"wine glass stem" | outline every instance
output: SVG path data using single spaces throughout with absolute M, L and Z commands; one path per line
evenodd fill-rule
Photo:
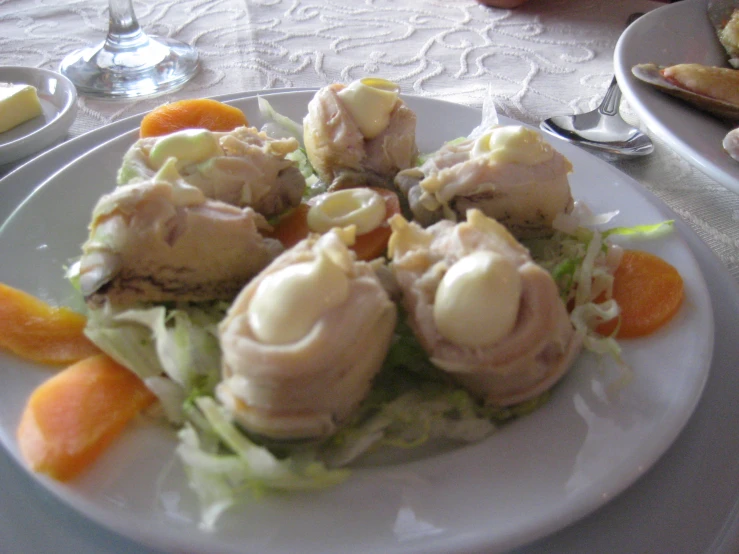
M 146 40 L 146 37 L 141 28 L 136 17 L 133 7 L 132 0 L 109 0 L 109 11 L 110 17 L 108 34 L 105 40 L 112 49 L 129 48 L 135 43 Z

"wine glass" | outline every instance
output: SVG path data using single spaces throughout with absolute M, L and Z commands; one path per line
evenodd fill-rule
M 169 38 L 148 36 L 141 28 L 136 18 L 131 0 L 109 0 L 110 23 L 106 39 L 98 45 L 73 52 L 64 58 L 60 66 L 60 71 L 73 82 L 81 93 L 98 97 L 129 98 L 157 95 L 181 87 L 197 73 L 199 63 L 197 50 L 186 44 Z

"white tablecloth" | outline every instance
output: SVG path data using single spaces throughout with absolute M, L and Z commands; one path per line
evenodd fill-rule
M 549 115 L 589 110 L 598 105 L 613 74 L 613 50 L 630 12 L 648 11 L 664 4 L 643 0 L 533 0 L 516 11 L 486 8 L 471 0 L 211 0 L 167 0 L 155 2 L 133 2 L 140 22 L 148 33 L 171 36 L 196 45 L 200 52 L 203 67 L 198 76 L 176 93 L 144 101 L 108 101 L 79 98 L 79 114 L 69 134 L 74 136 L 174 99 L 225 94 L 251 90 L 290 87 L 316 87 L 371 74 L 393 79 L 405 92 L 479 106 L 490 84 L 500 113 L 534 125 Z M 739 196 L 694 169 L 655 136 L 657 147 L 653 156 L 616 164 L 625 172 L 637 179 L 678 213 L 723 261 L 735 278 L 739 278 Z M 65 53 L 100 40 L 107 30 L 107 2 L 103 0 L 9 0 L 0 4 L 0 48 L 3 64 L 57 69 Z M 625 101 L 621 108 L 628 121 L 639 123 Z

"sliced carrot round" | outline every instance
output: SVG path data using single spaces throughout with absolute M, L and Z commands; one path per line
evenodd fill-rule
M 392 230 L 386 220 L 401 211 L 399 200 L 396 193 L 387 189 L 368 187 L 381 196 L 385 202 L 385 218 L 382 224 L 371 231 L 357 236 L 354 244 L 351 248 L 356 253 L 359 260 L 369 261 L 383 255 Z M 308 236 L 311 231 L 307 219 L 310 203 L 304 202 L 279 218 L 272 231 L 268 236 L 278 239 L 285 248 L 290 248 Z
M 86 323 L 86 317 L 68 308 L 51 306 L 28 293 L 0 283 L 0 346 L 9 350 L 15 354 L 31 361 L 53 364 L 69 364 L 101 352 L 83 333 Z
M 357 236 L 355 243 L 352 248 L 357 255 L 358 259 L 368 261 L 383 255 L 386 249 L 389 238 L 392 233 L 391 228 L 387 220 L 394 215 L 401 213 L 400 203 L 396 194 L 388 189 L 376 188 L 371 188 L 377 193 L 381 195 L 385 201 L 386 210 L 384 222 L 373 230 L 367 233 Z
M 187 129 L 205 129 L 215 132 L 227 132 L 244 125 L 249 125 L 246 116 L 240 109 L 212 99 L 186 99 L 159 106 L 144 116 L 140 126 L 140 138 L 160 136 Z
M 73 478 L 90 465 L 122 431 L 130 420 L 143 409 L 155 401 L 155 397 L 137 376 L 104 354 L 100 354 L 81 361 L 56 374 L 36 388 L 29 398 L 17 430 L 17 437 L 21 453 L 31 469 L 62 481 Z
M 618 325 L 617 338 L 633 338 L 645 336 L 657 330 L 671 320 L 681 306 L 684 296 L 683 281 L 677 269 L 656 255 L 647 252 L 634 250 L 625 250 L 621 261 L 614 275 L 613 296 L 621 308 L 620 318 L 598 326 L 598 332 L 604 335 L 611 335 Z
M 265 234 L 271 238 L 278 239 L 286 249 L 290 248 L 308 236 L 311 232 L 307 221 L 307 215 L 311 206 L 304 202 L 279 217 L 271 232 Z

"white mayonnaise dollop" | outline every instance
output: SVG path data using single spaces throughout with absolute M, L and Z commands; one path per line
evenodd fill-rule
M 307 215 L 307 220 L 310 230 L 317 233 L 324 233 L 335 227 L 344 228 L 355 224 L 357 235 L 368 233 L 378 227 L 385 219 L 386 210 L 385 201 L 381 195 L 372 190 L 364 188 L 354 188 L 341 190 L 324 194 L 316 197 Z
M 548 161 L 554 156 L 554 150 L 537 131 L 520 125 L 511 125 L 495 127 L 478 138 L 473 146 L 472 157 L 486 157 L 492 161 L 499 163 L 517 163 L 527 165 L 534 165 Z
M 149 154 L 150 164 L 156 169 L 161 168 L 169 157 L 177 158 L 177 166 L 181 167 L 185 165 L 200 163 L 213 157 L 223 155 L 218 139 L 213 133 L 205 129 L 188 129 L 162 136 L 156 141 Z
M 286 344 L 298 341 L 307 335 L 326 312 L 340 305 L 349 297 L 349 278 L 343 269 L 326 254 L 319 252 L 314 260 L 290 265 L 266 276 L 258 285 L 249 305 L 247 315 L 249 323 L 256 338 L 266 344 Z
M 343 104 L 349 111 L 365 138 L 370 139 L 374 138 L 387 128 L 391 114 L 398 100 L 399 94 L 399 88 L 396 84 L 384 79 L 374 78 L 365 78 L 353 82 L 337 93 Z
M 514 264 L 499 254 L 487 251 L 478 251 L 463 257 L 448 269 L 437 288 L 433 313 L 435 323 L 440 334 L 453 343 L 473 347 L 493 344 L 511 332 L 516 322 L 522 290 L 521 278 Z

